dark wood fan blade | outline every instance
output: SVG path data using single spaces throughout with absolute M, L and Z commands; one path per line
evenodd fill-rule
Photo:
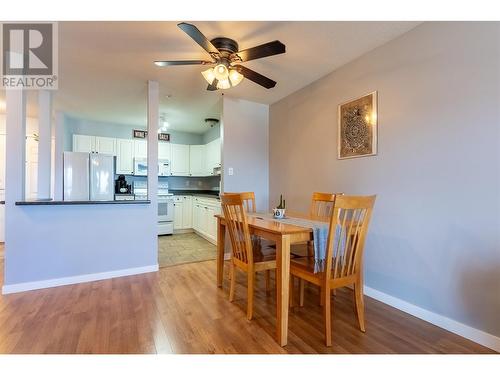
M 276 82 L 265 76 L 241 65 L 235 65 L 234 68 L 241 74 L 246 78 L 268 89 L 275 87 L 276 83 Z
M 198 44 L 213 57 L 219 55 L 219 51 L 200 31 L 197 27 L 191 24 L 182 22 L 176 25 L 187 34 Z
M 212 62 L 210 61 L 196 60 L 180 60 L 178 61 L 154 61 L 155 65 L 163 67 L 166 66 L 187 65 L 201 65 L 212 64 Z
M 264 44 L 251 48 L 237 52 L 236 54 L 243 62 L 261 58 L 279 54 L 285 53 L 286 49 L 284 44 L 277 40 L 275 41 Z
M 214 91 L 218 90 L 217 87 L 218 81 L 219 80 L 215 79 L 214 80 L 211 85 L 210 83 L 207 88 L 208 91 Z

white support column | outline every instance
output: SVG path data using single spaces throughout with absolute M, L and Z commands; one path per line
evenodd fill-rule
M 54 131 L 55 135 L 54 140 L 55 142 L 54 149 L 54 200 L 62 200 L 63 190 L 63 161 L 64 139 L 64 114 L 61 112 L 57 112 L 55 118 L 55 122 Z
M 20 90 L 6 89 L 6 148 L 5 153 L 6 157 L 5 180 L 5 232 L 6 254 L 6 262 L 8 261 L 9 243 L 10 234 L 16 230 L 20 230 L 20 228 L 15 228 L 14 215 L 10 213 L 15 210 L 15 202 L 20 201 L 25 199 L 25 175 L 26 145 L 26 95 L 24 90 Z
M 153 206 L 156 207 L 157 203 L 158 177 L 157 169 L 158 163 L 158 136 L 159 114 L 159 83 L 155 81 L 148 81 L 148 96 L 147 100 L 148 112 L 148 185 L 148 199 L 150 199 Z
M 38 94 L 38 117 L 39 135 L 38 158 L 38 177 L 37 181 L 38 187 L 38 199 L 46 199 L 50 198 L 51 168 L 51 134 L 52 126 L 51 122 L 52 116 L 52 99 L 51 92 L 47 90 L 40 90 Z

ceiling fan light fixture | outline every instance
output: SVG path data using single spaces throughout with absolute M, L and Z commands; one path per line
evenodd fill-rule
M 217 85 L 217 89 L 229 89 L 231 86 L 231 84 L 228 78 L 227 78 L 223 80 L 218 80 Z
M 218 81 L 220 81 L 227 80 L 229 76 L 229 72 L 227 66 L 223 64 L 217 64 L 213 69 L 215 77 Z
M 210 68 L 202 72 L 201 73 L 207 82 L 211 85 L 215 79 L 214 69 L 212 68 Z
M 236 86 L 243 80 L 244 76 L 234 69 L 231 69 L 229 73 L 229 79 L 231 83 L 232 87 Z

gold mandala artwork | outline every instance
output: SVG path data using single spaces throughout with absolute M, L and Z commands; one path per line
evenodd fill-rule
M 377 118 L 376 113 L 376 92 L 370 94 L 343 104 L 339 105 L 339 122 L 338 157 L 339 159 L 363 156 L 376 155 L 376 149 Z

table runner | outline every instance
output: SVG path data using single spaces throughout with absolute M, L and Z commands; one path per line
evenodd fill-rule
M 278 219 L 274 218 L 273 214 L 265 212 L 266 213 L 248 213 L 248 216 L 278 222 L 280 223 L 293 225 L 312 229 L 313 231 L 314 259 L 315 257 L 314 272 L 317 273 L 323 271 L 326 257 L 326 252 L 329 227 L 329 222 L 327 222 L 293 217 L 286 217 L 282 219 Z M 337 225 L 335 238 L 340 235 L 340 226 Z M 341 242 L 342 250 L 345 246 L 345 239 L 344 235 Z M 334 240 L 334 244 L 338 243 Z

